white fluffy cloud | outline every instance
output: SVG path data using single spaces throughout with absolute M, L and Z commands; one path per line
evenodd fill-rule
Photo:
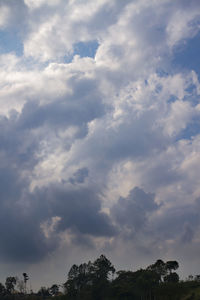
M 55 6 L 59 4 L 60 2 L 60 0 L 49 0 L 51 1 L 43 0 L 24 0 L 24 2 L 30 9 L 34 9 L 39 8 L 39 7 L 44 5 L 51 6 Z

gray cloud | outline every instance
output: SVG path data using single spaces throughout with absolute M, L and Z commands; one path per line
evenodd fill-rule
M 31 169 L 32 171 L 39 161 L 35 157 L 41 137 L 34 134 L 34 128 L 41 126 L 45 119 L 42 115 L 40 122 L 33 118 L 31 124 L 30 117 L 35 114 L 40 120 L 40 115 L 30 104 L 29 107 L 24 109 L 21 114 L 13 114 L 10 119 L 2 116 L 0 124 L 1 128 L 1 137 L 0 158 L 1 162 L 0 177 L 0 203 L 1 207 L 0 218 L 0 240 L 2 244 L 0 251 L 0 256 L 2 260 L 14 261 L 33 262 L 38 261 L 57 248 L 59 244 L 59 234 L 67 229 L 73 230 L 75 235 L 106 236 L 113 236 L 116 232 L 109 218 L 106 214 L 101 212 L 101 202 L 99 197 L 96 192 L 89 189 L 70 190 L 63 184 L 56 184 L 45 188 L 35 189 L 31 194 L 29 190 L 30 178 L 24 174 L 30 175 Z M 55 216 L 61 219 L 51 237 L 46 237 L 41 226 Z M 82 168 L 75 173 L 73 178 L 77 183 L 81 183 L 88 174 L 87 168 Z M 27 121 L 30 121 L 31 126 L 27 126 Z
M 0 216 L 0 236 L 1 244 L 0 255 L 1 259 L 11 261 L 36 261 L 44 256 L 51 248 L 52 251 L 52 241 L 47 241 L 45 240 L 40 228 L 40 218 L 39 213 L 35 214 L 26 207 L 28 205 L 25 194 L 26 186 L 28 183 L 26 179 L 22 179 L 18 169 L 10 167 L 8 164 L 5 169 L 1 168 L 1 176 L 0 180 L 1 184 L 0 203 L 1 207 Z
M 117 223 L 120 226 L 131 229 L 132 232 L 136 232 L 141 230 L 145 227 L 148 220 L 148 214 L 158 210 L 159 206 L 155 203 L 154 195 L 150 193 L 146 193 L 141 189 L 139 187 L 135 187 L 135 188 L 131 190 L 129 194 L 126 198 L 120 197 L 117 203 L 113 206 L 111 211 L 114 218 Z
M 184 225 L 184 229 L 183 233 L 181 237 L 181 241 L 184 243 L 191 243 L 193 239 L 194 235 L 194 230 L 190 225 L 189 223 L 185 223 Z
M 74 92 L 72 96 L 69 96 L 64 99 L 58 99 L 51 103 L 39 105 L 37 101 L 30 101 L 25 104 L 19 119 L 18 124 L 23 128 L 32 129 L 46 125 L 52 127 L 66 128 L 73 125 L 82 126 L 83 124 L 87 125 L 88 122 L 96 118 L 101 117 L 105 113 L 105 109 L 101 99 L 99 91 L 95 81 L 86 79 L 74 79 L 76 80 L 71 80 L 67 83 L 73 86 Z
M 31 173 L 38 164 L 40 159 L 37 155 L 40 143 L 45 137 L 46 131 L 34 131 L 45 126 L 52 126 L 53 130 L 56 128 L 66 128 L 71 125 L 82 126 L 83 122 L 87 127 L 87 122 L 103 114 L 103 106 L 94 100 L 91 94 L 87 104 L 87 95 L 83 91 L 85 87 L 84 83 L 82 88 L 79 84 L 79 91 L 82 95 L 81 100 L 78 94 L 69 100 L 70 103 L 65 107 L 65 102 L 61 101 L 56 104 L 48 105 L 41 107 L 35 102 L 28 102 L 24 107 L 21 113 L 12 112 L 10 117 L 1 117 L 0 122 L 1 131 L 0 136 L 1 141 L 0 148 L 0 160 L 1 164 L 0 173 L 0 203 L 1 207 L 0 218 L 0 228 L 2 246 L 0 250 L 0 258 L 7 261 L 37 262 L 41 260 L 50 252 L 54 251 L 59 245 L 60 237 L 58 235 L 68 229 L 75 233 L 74 235 L 102 236 L 107 237 L 115 235 L 116 231 L 107 215 L 101 211 L 101 200 L 96 192 L 86 188 L 78 189 L 69 189 L 69 187 L 65 187 L 65 183 L 51 185 L 44 188 L 37 188 L 32 192 L 28 191 L 31 180 Z M 53 216 L 61 218 L 50 237 L 46 236 L 42 226 L 46 223 L 50 227 Z M 82 183 L 88 175 L 88 168 L 83 168 L 74 173 L 73 180 L 77 183 Z M 80 101 L 85 98 L 85 113 L 82 114 L 80 110 Z M 85 242 L 89 239 L 85 237 Z
M 87 189 L 71 190 L 62 184 L 35 190 L 32 194 L 28 193 L 26 187 L 27 183 L 18 177 L 18 173 L 13 170 L 1 170 L 3 180 L 1 180 L 1 199 L 0 203 L 1 207 L 0 220 L 0 240 L 2 244 L 0 251 L 0 257 L 5 260 L 28 262 L 39 261 L 59 246 L 59 233 L 69 230 L 76 236 L 84 235 L 94 237 L 110 237 L 116 235 L 116 230 L 112 224 L 110 219 L 105 213 L 101 212 L 101 202 L 99 197 L 94 191 Z M 48 237 L 43 230 L 42 223 L 51 226 L 51 221 L 53 217 L 59 217 L 59 220 Z M 85 242 L 88 242 L 86 237 Z
M 74 229 L 84 234 L 87 234 L 95 236 L 112 236 L 115 232 L 115 230 L 111 223 L 110 219 L 105 213 L 101 212 L 101 202 L 99 197 L 96 192 L 86 188 L 76 189 L 68 189 L 61 185 L 57 184 L 57 185 L 39 190 L 38 190 L 36 194 L 37 200 L 39 206 L 41 201 L 45 203 L 46 207 L 45 211 L 49 211 L 50 215 L 62 217 L 58 225 L 57 230 L 62 231 L 68 228 Z
M 159 236 L 162 240 L 173 239 L 180 241 L 180 240 L 183 242 L 188 240 L 188 235 L 190 231 L 192 234 L 190 238 L 192 239 L 193 235 L 192 231 L 197 231 L 199 226 L 199 214 L 194 210 L 196 210 L 196 206 L 194 205 L 190 205 L 192 206 L 185 206 L 173 207 L 169 209 L 164 210 L 164 214 L 161 214 L 156 220 L 152 227 L 152 233 L 155 229 L 155 235 Z
M 88 177 L 89 173 L 88 169 L 86 168 L 80 168 L 82 169 L 78 169 L 73 175 L 74 176 L 69 178 L 69 182 L 72 184 L 80 183 L 84 183 L 86 178 Z

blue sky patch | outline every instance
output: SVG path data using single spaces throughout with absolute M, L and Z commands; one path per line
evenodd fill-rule
M 73 58 L 75 55 L 79 55 L 81 58 L 85 57 L 89 57 L 94 58 L 98 47 L 99 45 L 97 41 L 96 40 L 92 40 L 92 41 L 85 42 L 81 42 L 75 43 L 73 49 L 74 47 L 74 52 L 72 54 L 64 56 L 64 63 L 68 63 L 72 62 Z
M 173 95 L 171 95 L 167 102 L 170 103 L 175 103 L 173 102 L 177 101 L 178 97 L 177 99 L 177 96 Z
M 188 70 L 194 70 L 198 75 L 200 79 L 200 33 L 193 38 L 186 41 L 179 46 L 175 51 L 172 63 L 175 67 L 182 68 Z
M 74 45 L 74 55 L 79 55 L 81 57 L 90 57 L 94 58 L 95 55 L 98 47 L 99 45 L 97 41 L 95 40 L 87 42 L 79 42 Z
M 20 39 L 16 32 L 14 31 L 1 31 L 0 29 L 0 53 L 2 54 L 11 52 L 15 52 L 17 56 L 19 56 L 23 55 L 23 44 Z
M 190 139 L 189 140 L 193 137 L 199 134 L 200 134 L 200 121 L 198 117 L 195 118 L 189 123 L 185 129 L 183 129 L 177 137 L 176 140 L 186 139 Z

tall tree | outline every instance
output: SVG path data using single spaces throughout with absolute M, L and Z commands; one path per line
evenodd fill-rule
M 92 270 L 93 270 L 92 278 L 92 282 L 93 286 L 92 289 L 92 298 L 95 300 L 105 299 L 104 298 L 105 296 L 109 287 L 110 282 L 109 281 L 109 276 L 114 274 L 115 273 L 115 269 L 111 262 L 107 259 L 105 255 L 102 255 L 94 261 Z
M 28 273 L 23 273 L 24 283 L 25 295 L 26 293 L 26 284 L 29 279 L 28 275 L 26 274 Z
M 53 284 L 50 288 L 49 291 L 52 296 L 57 296 L 59 293 L 59 286 L 57 284 Z
M 163 278 L 166 274 L 167 273 L 166 266 L 166 264 L 162 261 L 164 260 L 158 259 L 155 263 L 147 267 L 147 270 L 150 270 L 156 272 L 159 276 L 159 281 L 161 282 Z
M 166 275 L 165 277 L 164 275 L 164 281 L 170 283 L 175 283 L 179 282 L 179 275 L 175 272 L 171 272 L 171 273 Z
M 177 261 L 167 261 L 166 264 L 166 268 L 168 272 L 169 270 L 169 273 L 172 273 L 172 270 L 177 270 L 179 267 L 179 265 Z
M 7 293 L 10 294 L 12 294 L 14 292 L 14 288 L 17 282 L 16 277 L 7 277 L 6 280 L 5 284 Z
M 99 280 L 108 280 L 109 275 L 115 273 L 115 269 L 111 262 L 107 259 L 105 255 L 101 255 L 99 258 L 94 261 L 93 266 L 94 273 L 95 277 Z
M 64 284 L 65 291 L 68 296 L 74 298 L 75 298 L 79 289 L 79 268 L 75 263 L 71 268 L 68 273 L 68 279 Z
M 4 296 L 6 294 L 6 290 L 3 284 L 1 282 L 0 285 L 0 296 Z
M 49 297 L 50 296 L 49 289 L 45 287 L 41 287 L 38 292 L 37 294 L 40 296 L 44 297 L 42 298 Z
M 70 270 L 68 274 L 68 279 L 64 285 L 67 295 L 72 299 L 76 299 L 76 297 L 80 297 L 81 299 L 87 296 L 88 300 L 92 292 L 93 294 L 92 299 L 96 299 L 97 295 L 100 295 L 101 291 L 108 285 L 109 281 L 108 279 L 110 274 L 114 274 L 115 269 L 111 262 L 103 255 L 102 255 L 93 262 L 84 263 L 78 266 L 77 265 L 73 265 Z

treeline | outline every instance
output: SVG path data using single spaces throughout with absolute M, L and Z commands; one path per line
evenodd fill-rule
M 179 281 L 179 276 L 176 271 L 179 267 L 178 262 L 174 260 L 165 262 L 160 259 L 146 268 L 135 271 L 116 271 L 112 263 L 103 254 L 93 262 L 83 263 L 79 265 L 73 265 L 69 271 L 68 275 L 65 282 L 62 286 L 62 293 L 59 285 L 54 284 L 49 288 L 41 287 L 37 293 L 27 292 L 26 287 L 26 283 L 29 278 L 27 274 L 23 272 L 23 280 L 19 280 L 15 277 L 8 277 L 4 285 L 0 283 L 0 299 L 5 300 L 28 300 L 51 299 L 52 297 L 57 300 L 133 300 L 200 300 L 200 276 L 194 277 L 190 276 L 186 281 Z
M 12 276 L 7 277 L 4 286 L 1 282 L 0 285 L 0 300 L 38 300 L 47 299 L 51 297 L 54 297 L 60 294 L 60 295 L 64 294 L 59 292 L 59 285 L 55 284 L 53 284 L 50 288 L 42 287 L 40 288 L 38 292 L 34 293 L 32 290 L 28 290 L 27 287 L 27 282 L 29 279 L 27 273 L 23 273 L 23 279 L 19 279 L 18 277 Z
M 167 261 L 166 263 L 161 260 L 157 260 L 156 262 L 145 269 L 141 269 L 134 272 L 132 271 L 120 271 L 116 272 L 115 268 L 109 260 L 102 254 L 99 258 L 92 263 L 90 262 L 79 265 L 73 265 L 68 274 L 68 279 L 64 285 L 66 294 L 65 299 L 85 299 L 89 300 L 114 299 L 124 299 L 147 300 L 164 299 L 162 294 L 164 289 L 166 295 L 166 287 L 171 289 L 173 285 L 176 286 L 176 290 L 179 282 L 179 276 L 175 271 L 178 269 L 179 265 L 177 261 Z M 175 300 L 174 296 L 172 300 Z

